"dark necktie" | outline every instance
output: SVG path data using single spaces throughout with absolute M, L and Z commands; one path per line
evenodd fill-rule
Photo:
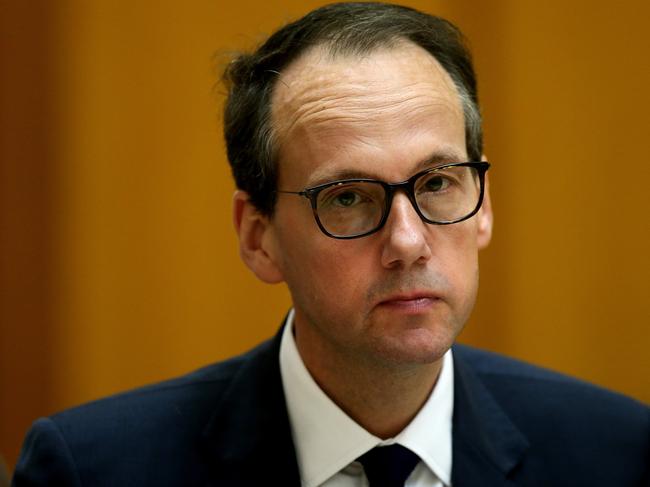
M 404 487 L 405 482 L 419 461 L 419 457 L 408 449 L 398 444 L 376 447 L 359 457 L 358 461 L 363 465 L 370 487 Z

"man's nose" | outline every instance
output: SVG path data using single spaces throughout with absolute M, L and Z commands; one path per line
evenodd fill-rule
M 382 231 L 384 242 L 382 250 L 382 263 L 384 267 L 391 268 L 402 266 L 407 267 L 413 264 L 426 262 L 432 254 L 428 238 L 429 225 L 422 220 L 406 195 L 400 192 L 394 196 L 387 221 Z

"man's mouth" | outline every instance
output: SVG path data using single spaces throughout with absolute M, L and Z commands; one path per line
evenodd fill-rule
M 383 300 L 378 303 L 377 307 L 410 313 L 418 313 L 427 311 L 438 302 L 442 299 L 439 296 L 430 292 L 411 292 L 413 293 L 408 293 L 392 295 Z

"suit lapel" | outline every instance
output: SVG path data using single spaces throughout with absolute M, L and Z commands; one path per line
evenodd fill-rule
M 273 340 L 267 342 L 248 354 L 216 409 L 204 433 L 208 465 L 213 465 L 214 485 L 263 485 L 276 484 L 286 486 L 300 485 L 299 473 L 283 391 L 279 365 L 280 331 Z
M 515 467 L 521 462 L 529 445 L 526 439 L 511 421 L 470 366 L 462 357 L 462 353 L 454 353 L 454 387 L 453 450 L 452 485 L 457 487 L 481 485 L 493 487 L 518 485 L 513 479 Z

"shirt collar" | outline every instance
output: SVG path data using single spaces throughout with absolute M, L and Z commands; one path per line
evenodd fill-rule
M 293 333 L 293 322 L 294 314 L 293 309 L 288 316 L 282 337 L 280 351 L 280 366 L 283 385 L 303 487 L 318 486 L 376 445 L 399 443 L 413 451 L 445 485 L 450 485 L 452 457 L 453 371 L 453 362 L 450 349 L 445 355 L 437 383 L 428 399 L 411 423 L 394 438 L 383 441 L 370 433 L 352 419 L 323 392 L 308 372 L 298 352 Z

